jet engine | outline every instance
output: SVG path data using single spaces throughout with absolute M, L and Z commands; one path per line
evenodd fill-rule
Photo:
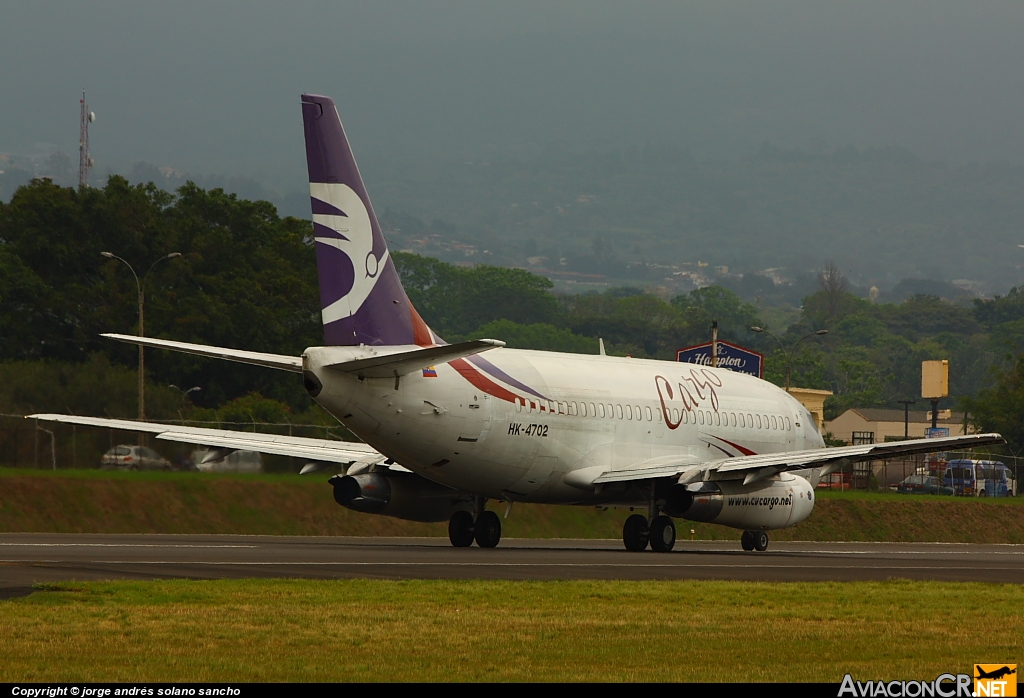
M 807 518 L 813 509 L 814 494 L 809 482 L 804 478 L 788 473 L 782 473 L 770 479 L 744 486 L 740 480 L 732 480 L 673 485 L 667 492 L 665 498 L 665 510 L 669 516 L 723 525 L 746 530 L 770 530 L 791 526 Z
M 402 519 L 424 522 L 448 521 L 454 512 L 460 509 L 472 511 L 472 499 L 470 495 L 433 482 L 413 473 L 383 469 L 373 472 L 367 472 L 351 475 L 336 475 L 328 481 L 334 488 L 334 498 L 342 506 L 359 512 L 380 514 Z

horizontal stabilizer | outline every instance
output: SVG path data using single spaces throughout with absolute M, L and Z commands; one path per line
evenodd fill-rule
M 106 338 L 133 344 L 182 352 L 202 356 L 227 360 L 243 363 L 296 372 L 302 372 L 302 357 L 297 357 L 216 347 L 175 341 L 109 333 L 100 335 Z
M 504 347 L 506 343 L 488 338 L 450 345 L 444 345 L 386 354 L 328 365 L 333 370 L 356 374 L 361 377 L 379 378 L 401 376 L 435 365 L 496 348 Z

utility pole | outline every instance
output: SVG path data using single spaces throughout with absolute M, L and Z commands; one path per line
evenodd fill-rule
M 905 440 L 909 440 L 909 405 L 916 404 L 916 400 L 901 400 L 897 403 L 904 405 L 905 417 Z
M 718 321 L 714 320 L 711 325 L 712 339 L 712 367 L 717 367 L 718 361 Z
M 158 259 L 151 265 L 141 280 L 130 263 L 118 256 L 105 250 L 100 256 L 110 259 L 115 259 L 126 265 L 132 273 L 137 285 L 137 293 L 139 324 L 139 330 L 138 334 L 140 338 L 144 337 L 144 298 L 145 284 L 152 269 L 162 261 L 183 256 L 179 252 L 174 252 Z M 138 350 L 139 357 L 138 380 L 138 421 L 145 421 L 144 382 L 144 346 L 139 343 Z
M 88 173 L 94 163 L 93 159 L 89 156 L 89 124 L 95 121 L 96 116 L 95 113 L 90 111 L 85 99 L 85 90 L 83 89 L 82 96 L 80 103 L 80 142 L 79 187 L 80 189 L 88 187 Z

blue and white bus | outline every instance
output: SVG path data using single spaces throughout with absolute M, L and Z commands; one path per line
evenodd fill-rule
M 1015 483 L 1011 478 L 1009 469 L 1002 462 L 964 459 L 949 460 L 943 480 L 945 485 L 952 487 L 956 495 L 991 497 L 1003 497 L 1015 494 Z

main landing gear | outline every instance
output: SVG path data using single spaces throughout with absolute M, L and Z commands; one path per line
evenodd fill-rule
M 451 518 L 449 524 L 449 537 L 453 547 L 470 547 L 475 540 L 481 548 L 493 548 L 497 546 L 501 537 L 501 521 L 495 512 L 484 510 L 479 512 L 475 520 L 472 514 L 467 511 L 457 511 Z
M 763 531 L 745 531 L 741 537 L 741 545 L 744 551 L 749 551 L 755 550 L 762 552 L 768 549 L 769 538 L 767 533 Z
M 668 552 L 673 549 L 676 538 L 676 531 L 674 523 L 671 518 L 661 515 L 655 516 L 648 526 L 648 518 L 638 514 L 634 514 L 627 518 L 623 528 L 623 541 L 627 550 L 637 552 L 644 551 L 650 543 L 652 551 L 661 552 Z

